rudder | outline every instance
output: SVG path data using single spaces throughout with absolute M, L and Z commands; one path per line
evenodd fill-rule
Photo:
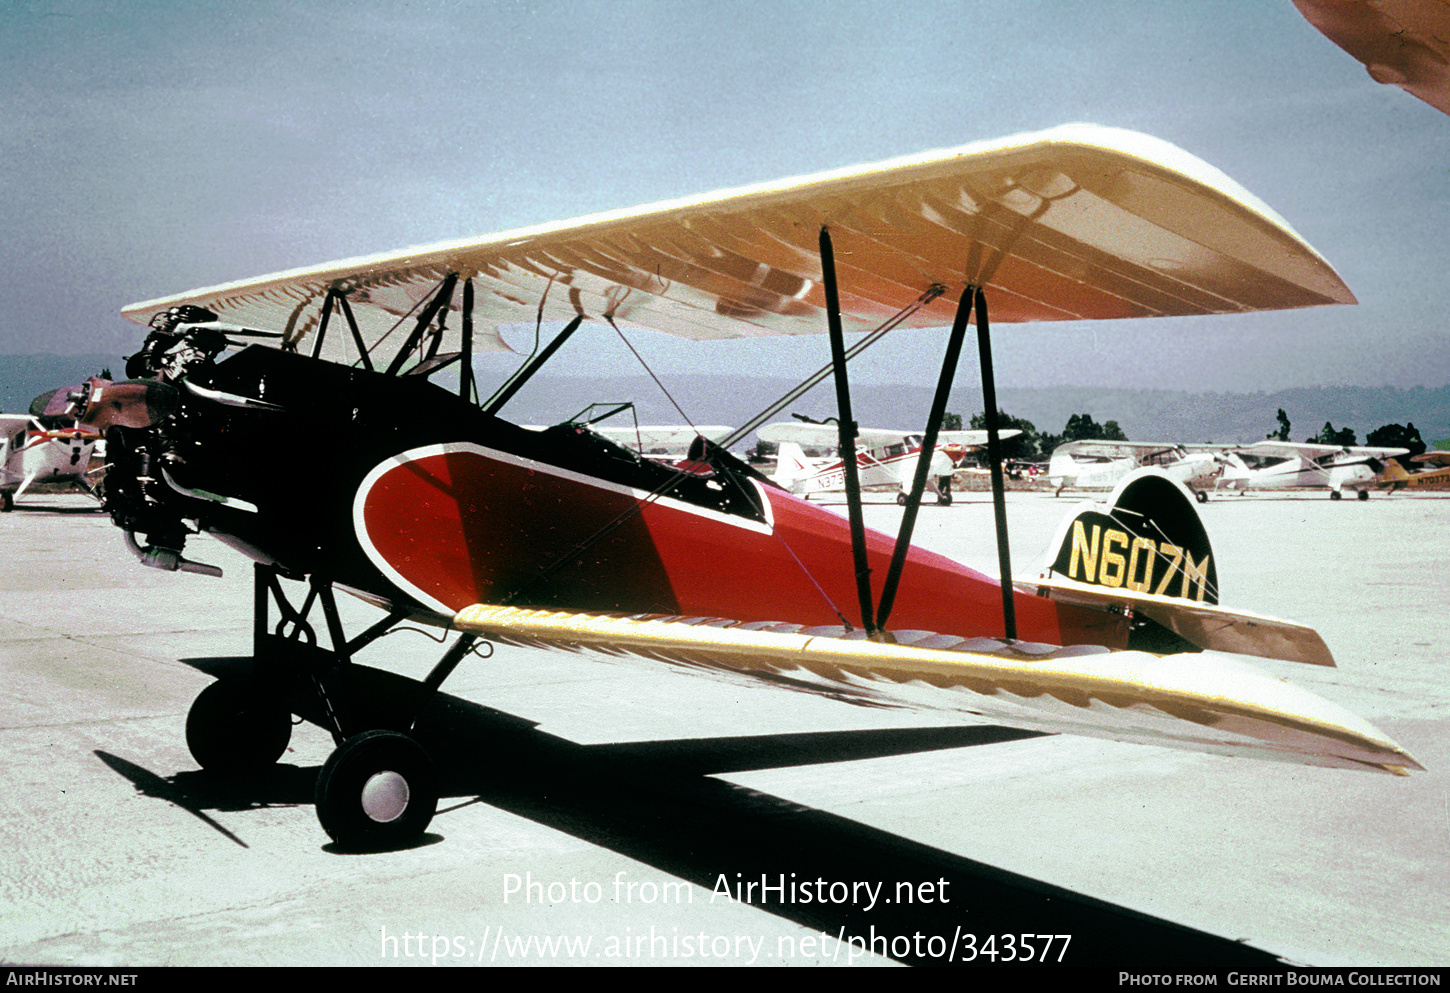
M 1056 555 L 1048 565 L 1052 572 L 1076 582 L 1218 605 L 1219 586 L 1211 545 L 1189 490 L 1157 469 L 1140 469 L 1121 481 L 1105 504 L 1093 504 L 1069 517 L 1059 532 Z

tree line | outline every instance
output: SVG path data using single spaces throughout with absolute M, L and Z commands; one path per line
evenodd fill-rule
M 1115 419 L 1099 425 L 1089 413 L 1072 414 L 1060 434 L 1040 432 L 1033 423 L 998 410 L 998 425 L 1001 430 L 1018 429 L 1022 434 L 1002 442 L 1004 459 L 1027 461 L 1047 461 L 1058 446 L 1067 442 L 1089 440 L 1130 441 Z M 1366 446 L 1407 448 L 1410 456 L 1424 452 L 1428 447 L 1413 423 L 1387 424 L 1370 431 L 1364 442 Z M 1346 427 L 1337 429 L 1327 420 L 1319 433 L 1304 439 L 1308 443 L 1353 446 L 1359 445 L 1355 430 Z M 1280 408 L 1277 412 L 1278 428 L 1265 436 L 1269 440 L 1290 441 L 1291 423 L 1285 411 Z M 975 429 L 986 429 L 986 417 L 984 412 L 972 416 L 970 426 Z M 959 415 L 948 414 L 943 428 L 962 425 Z
M 1129 441 L 1118 422 L 1110 419 L 1100 425 L 1089 413 L 1072 414 L 1060 434 L 1041 432 L 1028 420 L 1015 417 L 998 409 L 998 428 L 1003 431 L 1015 429 L 1022 433 L 1002 442 L 1003 460 L 1030 462 L 1046 462 L 1057 447 L 1068 442 L 1090 440 Z M 1410 457 L 1424 452 L 1428 447 L 1411 421 L 1405 425 L 1388 424 L 1370 431 L 1363 444 L 1374 447 L 1398 447 L 1408 449 Z M 1336 429 L 1327 420 L 1319 433 L 1304 439 L 1306 443 L 1357 446 L 1356 432 L 1349 428 Z M 1291 422 L 1282 408 L 1277 411 L 1278 428 L 1265 435 L 1267 440 L 1290 441 Z M 963 426 L 961 414 L 947 412 L 943 418 L 942 430 L 960 430 Z M 980 430 L 987 428 L 985 411 L 970 417 L 970 428 Z M 751 453 L 758 456 L 773 455 L 776 447 L 771 443 L 761 442 Z
M 1087 413 L 1071 415 L 1061 434 L 1040 432 L 1032 422 L 1012 416 L 999 409 L 997 418 L 999 430 L 1020 430 L 1021 434 L 1002 442 L 1003 458 L 1007 460 L 1038 462 L 1048 460 L 1056 447 L 1067 442 L 1085 440 L 1129 441 L 1116 419 L 1099 424 Z M 970 427 L 979 430 L 986 428 L 986 414 L 982 411 L 971 418 Z
M 1365 445 L 1371 447 L 1395 447 L 1409 449 L 1409 457 L 1423 453 L 1428 447 L 1411 421 L 1404 425 L 1396 424 L 1384 425 L 1369 432 L 1365 440 Z M 1305 439 L 1306 443 L 1335 445 L 1345 447 L 1358 445 L 1355 432 L 1349 428 L 1335 429 L 1330 421 L 1326 421 L 1320 432 Z M 1266 435 L 1267 440 L 1290 441 L 1291 423 L 1284 409 L 1277 410 L 1278 429 Z

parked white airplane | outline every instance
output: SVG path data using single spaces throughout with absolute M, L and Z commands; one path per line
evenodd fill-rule
M 76 424 L 74 417 L 66 418 L 25 414 L 0 414 L 0 513 L 13 510 L 15 500 L 37 481 L 80 480 L 83 484 L 92 452 L 100 437 L 96 429 Z
M 809 459 L 800 446 L 837 447 L 839 437 L 837 425 L 794 422 L 780 422 L 762 426 L 757 432 L 759 439 L 779 444 L 777 467 L 774 480 L 793 494 L 807 497 L 811 494 L 843 492 L 845 488 L 844 462 L 838 457 Z M 922 433 L 889 429 L 857 428 L 857 470 L 861 487 L 891 484 L 898 486 L 897 503 L 904 504 L 913 479 L 924 438 Z M 927 487 L 936 497 L 938 505 L 951 505 L 951 475 L 968 452 L 985 447 L 988 438 L 985 430 L 939 431 L 937 446 L 931 456 Z M 1018 436 L 1022 431 L 1015 429 L 998 432 L 1003 440 Z
M 1156 467 L 1189 488 L 1200 503 L 1206 502 L 1207 495 L 1203 488 L 1222 471 L 1224 464 L 1220 455 L 1210 447 L 1169 443 L 1092 440 L 1082 440 L 1060 444 L 1052 454 L 1047 473 L 1048 481 L 1061 493 L 1064 489 L 1083 490 L 1111 490 L 1130 473 L 1141 467 Z
M 1406 448 L 1349 447 L 1322 444 L 1264 441 L 1252 445 L 1226 450 L 1223 455 L 1227 462 L 1215 488 L 1243 492 L 1250 490 L 1276 490 L 1296 488 L 1329 488 L 1331 499 L 1340 500 L 1344 489 L 1356 491 L 1359 499 L 1365 501 L 1383 469 L 1383 460 L 1408 453 Z

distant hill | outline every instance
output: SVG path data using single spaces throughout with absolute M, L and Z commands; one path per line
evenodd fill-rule
M 1450 386 L 1435 388 L 1322 387 L 1242 394 L 1108 388 L 1003 389 L 998 404 L 1010 415 L 1030 421 L 1041 431 L 1060 434 L 1071 414 L 1087 413 L 1100 423 L 1115 419 L 1131 440 L 1196 442 L 1253 442 L 1277 428 L 1276 411 L 1284 408 L 1291 422 L 1291 440 L 1301 441 L 1319 432 L 1327 420 L 1337 428 L 1352 427 L 1361 443 L 1369 431 L 1386 424 L 1413 422 L 1427 443 L 1450 437 Z M 640 423 L 675 424 L 684 419 L 648 376 L 569 377 L 541 375 L 518 394 L 503 413 L 519 423 L 553 423 L 575 415 L 592 401 L 635 402 Z M 724 375 L 720 376 L 666 376 L 661 379 L 695 423 L 740 424 L 797 384 L 791 379 Z M 79 382 L 107 367 L 120 376 L 125 363 L 120 356 L 0 355 L 0 410 L 24 412 L 33 397 L 50 389 Z M 858 424 L 909 429 L 922 425 L 931 401 L 931 386 L 853 384 L 853 405 Z M 835 415 L 834 390 L 828 380 L 772 418 L 784 421 L 795 411 L 820 419 Z M 966 419 L 984 409 L 976 387 L 956 389 L 948 408 Z
M 27 412 L 32 401 L 36 396 L 59 387 L 77 384 L 107 368 L 119 376 L 123 375 L 124 359 L 118 356 L 96 355 L 61 356 L 55 355 L 0 355 L 0 412 L 15 413 Z

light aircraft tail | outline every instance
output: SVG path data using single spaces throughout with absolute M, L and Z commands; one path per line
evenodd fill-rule
M 1211 545 L 1189 489 L 1159 469 L 1143 468 L 1123 479 L 1105 504 L 1090 504 L 1068 517 L 1049 551 L 1050 558 L 1038 580 L 1018 585 L 1058 601 L 1120 613 L 1131 618 L 1129 648 L 1161 654 L 1214 650 L 1333 667 L 1333 656 L 1317 632 L 1305 625 L 1219 606 L 1219 584 Z
M 1218 458 L 1223 469 L 1215 481 L 1215 489 L 1237 489 L 1241 491 L 1245 488 L 1251 471 L 1248 465 L 1237 452 L 1229 451 L 1222 453 Z
M 812 466 L 808 461 L 803 450 L 798 443 L 788 442 L 779 442 L 777 454 L 777 466 L 773 479 L 780 485 L 787 487 L 793 482 L 809 474 Z
M 1049 551 L 1050 558 L 1043 571 L 1043 584 L 1061 583 L 1083 599 L 1123 610 L 1133 618 L 1130 647 L 1162 653 L 1197 651 L 1208 646 L 1174 632 L 1178 627 L 1174 603 L 1200 613 L 1219 604 L 1219 585 L 1211 544 L 1189 489 L 1157 468 L 1139 469 L 1121 481 L 1105 503 L 1091 503 L 1068 515 Z M 1149 618 L 1151 605 L 1176 616 L 1173 624 Z
M 1130 474 L 1113 492 L 1107 504 L 1091 504 L 1068 518 L 1059 534 L 1056 553 L 1048 568 L 1055 574 L 1078 583 L 1217 605 L 1218 583 L 1210 541 L 1188 489 L 1159 470 L 1147 469 Z
M 1383 485 L 1387 485 L 1390 493 L 1403 488 L 1411 476 L 1395 458 L 1385 459 L 1378 481 Z

